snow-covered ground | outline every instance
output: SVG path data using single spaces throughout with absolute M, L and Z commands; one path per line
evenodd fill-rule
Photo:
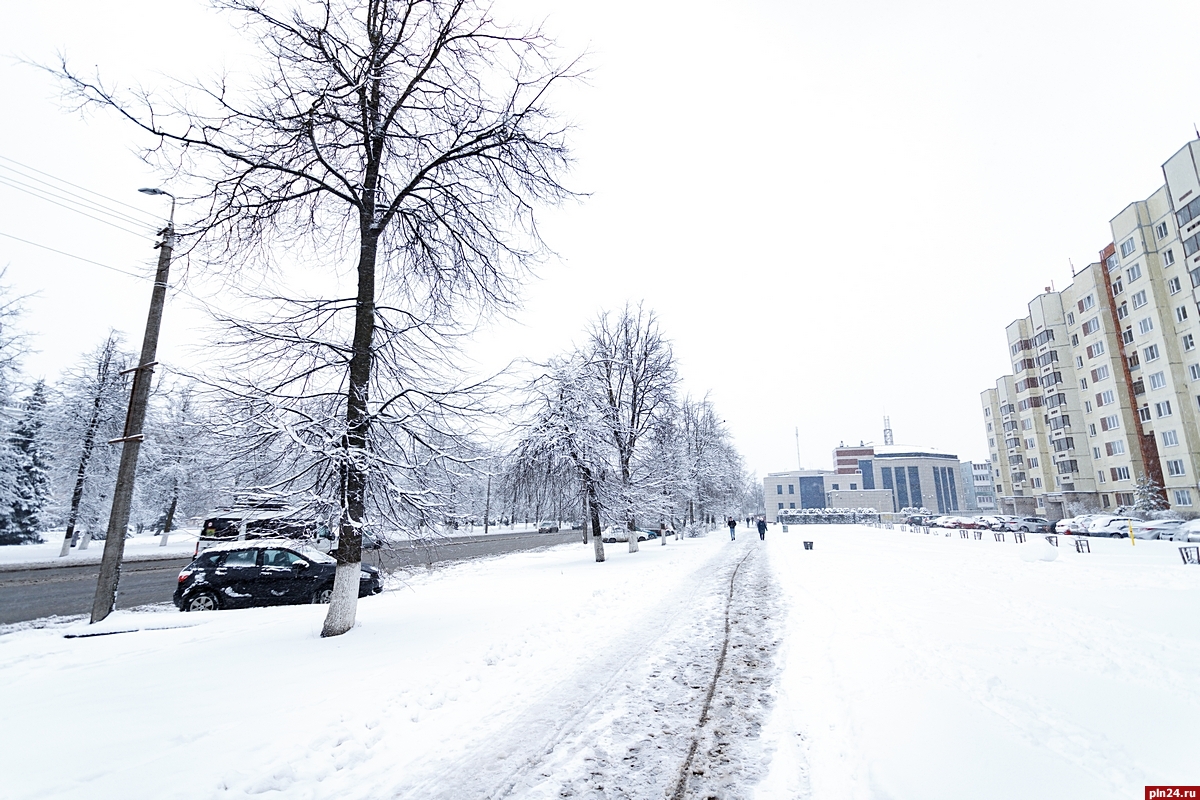
M 15 565 L 40 566 L 44 565 L 63 566 L 78 563 L 98 563 L 101 559 L 105 543 L 101 540 L 90 541 L 87 549 L 71 548 L 66 557 L 60 557 L 64 530 L 43 532 L 44 543 L 37 544 L 12 545 L 0 546 L 0 566 Z M 150 533 L 134 536 L 125 540 L 124 558 L 128 560 L 143 558 L 190 555 L 195 551 L 198 529 L 182 529 L 170 532 L 166 546 L 161 546 L 161 538 Z
M 345 637 L 319 639 L 323 608 L 307 606 L 198 614 L 118 612 L 97 627 L 73 623 L 0 634 L 0 771 L 4 797 L 179 798 L 563 798 L 1125 798 L 1141 796 L 1143 784 L 1197 782 L 1200 734 L 1200 567 L 1182 565 L 1173 543 L 1093 540 L 1090 556 L 1061 548 L 1055 562 L 1022 561 L 1022 545 L 846 526 L 772 527 L 765 543 L 748 534 L 643 544 L 638 554 L 610 544 L 606 564 L 594 564 L 590 547 L 570 545 L 457 564 L 416 575 L 359 605 L 359 626 Z M 352 703 L 331 696 L 348 683 L 360 691 Z M 130 631 L 116 635 L 67 639 L 63 634 Z

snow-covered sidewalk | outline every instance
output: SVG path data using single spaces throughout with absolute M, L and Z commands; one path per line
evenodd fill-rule
M 0 568 L 9 567 L 18 568 L 71 566 L 77 564 L 100 562 L 105 544 L 103 540 L 92 540 L 86 549 L 71 548 L 66 557 L 60 557 L 63 539 L 63 531 L 49 531 L 42 534 L 45 542 L 38 544 L 12 545 L 0 546 Z M 162 558 L 175 558 L 194 554 L 199 529 L 182 529 L 169 533 L 166 546 L 161 546 L 161 537 L 146 533 L 128 538 L 125 543 L 123 560 L 128 561 Z
M 731 572 L 741 563 L 745 577 L 768 578 L 765 559 L 743 561 L 757 541 L 731 543 L 720 535 L 645 545 L 637 555 L 610 545 L 606 564 L 594 564 L 590 547 L 571 545 L 460 564 L 418 576 L 406 585 L 360 603 L 359 626 L 347 636 L 322 641 L 318 635 L 325 608 L 305 606 L 190 615 L 117 612 L 100 630 L 140 630 L 119 635 L 66 639 L 65 632 L 99 632 L 86 625 L 20 631 L 0 637 L 0 703 L 6 711 L 0 746 L 6 766 L 5 792 L 15 797 L 141 798 L 268 797 L 307 798 L 447 797 L 658 797 L 673 792 L 692 741 L 722 643 Z M 750 736 L 726 743 L 728 755 L 695 780 L 739 781 L 732 769 L 745 761 L 750 774 L 763 771 Z M 718 691 L 712 716 L 741 725 L 761 725 L 763 706 L 724 708 Z M 362 690 L 353 702 L 334 698 L 333 689 L 348 679 Z M 702 753 L 693 763 L 702 773 L 710 760 Z M 769 615 L 748 636 L 756 641 Z
M 1184 565 L 1172 542 L 1089 539 L 1092 554 L 1077 554 L 1064 536 L 1055 562 L 1026 563 L 1020 551 L 1039 543 L 996 542 L 989 532 L 980 540 L 843 526 L 806 526 L 768 535 L 772 563 L 790 599 L 779 700 L 764 739 L 775 754 L 771 773 L 759 788 L 759 798 L 908 798 L 912 800 L 1045 798 L 1091 800 L 1141 798 L 1146 784 L 1200 784 L 1200 567 Z M 803 551 L 801 539 L 815 540 L 814 551 Z

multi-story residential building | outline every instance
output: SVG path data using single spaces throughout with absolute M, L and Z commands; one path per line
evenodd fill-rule
M 982 511 L 992 511 L 996 509 L 994 489 L 993 468 L 991 462 L 971 463 L 971 480 L 974 489 L 975 503 L 975 509 Z
M 1043 513 L 1055 518 L 1087 508 L 1101 509 L 1134 504 L 1138 483 L 1158 485 L 1173 511 L 1193 513 L 1200 487 L 1200 297 L 1200 141 L 1192 141 L 1162 166 L 1166 184 L 1145 200 L 1132 203 L 1109 222 L 1113 240 L 1100 254 L 1100 260 L 1075 273 L 1072 284 L 1058 294 L 1048 291 L 1030 303 L 1030 316 L 1012 323 L 1006 331 L 1015 370 L 981 395 L 998 507 L 1009 513 Z

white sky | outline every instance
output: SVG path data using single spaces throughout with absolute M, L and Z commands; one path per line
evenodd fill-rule
M 1010 369 L 1003 329 L 1043 287 L 1070 282 L 1068 259 L 1087 265 L 1110 240 L 1107 222 L 1129 203 L 1149 196 L 1162 182 L 1160 165 L 1191 137 L 1200 115 L 1200 84 L 1193 75 L 1200 6 L 1192 0 L 950 2 L 661 2 L 553 3 L 548 0 L 499 0 L 498 15 L 533 20 L 544 16 L 567 52 L 591 50 L 592 79 L 559 97 L 563 112 L 577 124 L 574 187 L 591 193 L 589 201 L 544 215 L 544 233 L 563 258 L 540 269 L 518 323 L 496 323 L 475 352 L 485 367 L 520 357 L 543 358 L 568 348 L 598 310 L 640 300 L 658 311 L 677 352 L 688 391 L 711 394 L 752 468 L 762 473 L 796 467 L 795 426 L 805 467 L 828 468 L 837 442 L 881 441 L 882 415 L 889 414 L 899 442 L 936 446 L 976 460 L 987 454 L 977 394 Z M 51 62 L 61 49 L 77 69 L 97 65 L 109 81 L 150 86 L 244 64 L 245 45 L 222 18 L 194 0 L 5 4 L 0 51 L 0 154 L 161 216 L 168 204 L 134 191 L 159 182 L 133 155 L 134 132 L 107 115 L 78 115 L 62 107 L 54 80 L 15 59 Z M 150 285 L 0 236 L 0 263 L 17 293 L 33 293 L 23 325 L 36 334 L 25 372 L 52 378 L 115 327 L 140 344 Z M 139 236 L 115 230 L 0 185 L 0 231 L 122 269 L 143 270 L 154 258 L 151 225 Z M 179 296 L 168 307 L 159 360 L 192 365 L 204 357 L 198 332 L 206 319 Z

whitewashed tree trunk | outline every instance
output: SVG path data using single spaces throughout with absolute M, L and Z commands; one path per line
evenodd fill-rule
M 339 635 L 353 628 L 355 623 L 361 568 L 361 562 L 343 564 L 339 563 L 336 567 L 334 585 L 324 628 L 337 632 L 328 635 Z
M 628 552 L 633 553 L 639 551 L 638 537 L 636 529 L 629 532 L 629 545 Z
M 85 532 L 82 536 L 78 544 L 78 550 L 80 551 L 87 550 L 90 544 L 91 536 L 90 532 Z

